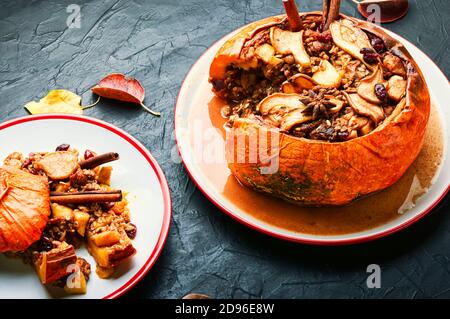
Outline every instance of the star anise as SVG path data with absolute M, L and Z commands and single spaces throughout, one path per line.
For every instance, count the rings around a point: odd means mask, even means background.
M 305 96 L 299 99 L 307 107 L 301 112 L 304 114 L 313 117 L 313 120 L 320 119 L 328 119 L 329 117 L 328 110 L 336 106 L 336 104 L 330 101 L 324 97 L 327 91 L 325 88 L 315 87 L 313 89 L 309 90 Z

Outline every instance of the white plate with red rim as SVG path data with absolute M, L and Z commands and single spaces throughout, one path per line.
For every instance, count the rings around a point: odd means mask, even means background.
M 95 272 L 95 262 L 83 246 L 77 250 L 77 255 L 85 258 L 91 265 L 91 275 L 87 285 L 87 293 L 83 295 L 66 295 L 62 289 L 42 285 L 31 266 L 23 264 L 21 260 L 8 258 L 0 254 L 0 298 L 52 298 L 56 297 L 77 298 L 116 298 L 132 288 L 151 268 L 160 254 L 168 234 L 171 217 L 171 199 L 166 179 L 160 167 L 150 153 L 141 143 L 124 131 L 110 124 L 90 117 L 59 114 L 51 114 L 22 117 L 0 124 L 0 158 L 1 162 L 9 154 L 15 151 L 26 153 L 40 151 L 53 151 L 57 145 L 68 143 L 82 154 L 86 148 L 99 153 L 114 151 L 119 153 L 120 159 L 107 165 L 113 166 L 111 185 L 127 192 L 132 223 L 137 226 L 137 235 L 133 242 L 137 252 L 128 262 L 118 268 L 118 275 L 108 279 L 100 279 Z
M 204 108 L 206 113 L 208 109 L 207 103 L 213 97 L 212 93 L 205 94 L 205 86 L 210 90 L 212 86 L 208 83 L 209 69 L 210 65 L 219 48 L 240 29 L 227 35 L 211 46 L 197 61 L 192 67 L 185 78 L 177 99 L 175 113 L 175 133 L 178 149 L 183 162 L 188 172 L 200 190 L 219 208 L 234 219 L 251 228 L 274 237 L 300 243 L 319 245 L 342 245 L 359 243 L 377 239 L 392 234 L 409 226 L 428 214 L 446 195 L 450 188 L 450 160 L 448 154 L 448 148 L 450 121 L 450 109 L 446 106 L 450 100 L 450 89 L 448 80 L 439 68 L 422 51 L 405 39 L 387 30 L 384 30 L 405 45 L 408 50 L 418 64 L 426 79 L 432 99 L 439 113 L 444 136 L 443 156 L 441 164 L 435 176 L 433 184 L 429 189 L 417 202 L 415 206 L 394 220 L 383 225 L 369 230 L 343 235 L 314 235 L 282 229 L 260 220 L 244 211 L 223 195 L 222 190 L 212 183 L 209 175 L 202 171 L 198 163 L 198 152 L 192 144 L 191 140 L 195 130 L 190 120 L 193 103 L 199 102 L 194 98 L 199 94 L 206 95 Z

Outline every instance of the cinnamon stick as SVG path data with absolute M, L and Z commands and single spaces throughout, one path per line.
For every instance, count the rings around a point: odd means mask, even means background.
M 119 159 L 119 154 L 115 152 L 110 152 L 104 154 L 98 155 L 88 159 L 80 161 L 79 164 L 81 168 L 85 169 L 89 169 L 94 168 L 100 165 Z
M 94 203 L 117 202 L 122 200 L 122 194 L 121 190 L 116 190 L 112 191 L 99 191 L 73 192 L 50 192 L 50 200 L 52 203 L 63 204 L 73 204 Z
M 340 6 L 341 0 L 331 0 L 331 4 L 329 13 L 328 20 L 329 24 L 330 24 L 334 21 L 339 19 L 340 11 Z
M 338 19 L 339 19 L 340 9 L 340 4 L 341 0 L 323 0 L 323 14 L 322 31 L 326 31 L 329 27 L 332 22 Z
M 291 30 L 292 31 L 300 31 L 303 27 L 301 18 L 296 5 L 295 0 L 282 0 L 287 16 Z
M 322 30 L 324 31 L 326 30 L 323 30 L 325 25 L 326 25 L 327 20 L 330 7 L 330 4 L 331 0 L 323 0 L 322 18 Z

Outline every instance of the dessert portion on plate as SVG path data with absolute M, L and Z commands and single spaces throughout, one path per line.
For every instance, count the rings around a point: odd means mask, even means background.
M 287 10 L 287 15 L 271 17 L 255 22 L 244 28 L 225 43 L 217 53 L 210 67 L 210 80 L 214 94 L 227 101 L 228 131 L 226 144 L 229 168 L 236 178 L 247 187 L 299 204 L 317 206 L 346 204 L 362 196 L 387 188 L 401 177 L 417 156 L 421 148 L 430 111 L 429 93 L 423 77 L 416 63 L 404 46 L 374 24 L 339 14 L 339 0 L 324 0 L 324 12 L 299 13 L 295 10 Z M 264 169 L 275 164 L 276 168 L 268 174 Z
M 76 255 L 76 249 L 84 243 L 97 264 L 97 274 L 102 278 L 110 278 L 117 266 L 132 257 L 136 252 L 132 242 L 136 235 L 137 228 L 131 221 L 127 201 L 121 190 L 116 190 L 110 186 L 112 167 L 101 165 L 119 159 L 118 153 L 95 154 L 92 150 L 86 150 L 81 160 L 77 150 L 63 143 L 53 152 L 34 152 L 26 156 L 16 151 L 7 157 L 0 168 L 0 251 L 14 257 L 20 257 L 27 263 L 33 265 L 42 283 L 60 286 L 69 294 L 81 294 L 86 292 L 86 284 L 91 272 L 91 266 L 86 260 Z

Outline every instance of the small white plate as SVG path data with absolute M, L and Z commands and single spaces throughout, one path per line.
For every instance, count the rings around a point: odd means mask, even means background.
M 403 229 L 417 221 L 431 211 L 450 189 L 450 160 L 448 154 L 448 149 L 450 118 L 450 109 L 447 104 L 450 99 L 450 90 L 449 83 L 445 76 L 433 62 L 425 54 L 412 44 L 401 37 L 386 30 L 391 35 L 404 44 L 416 61 L 425 76 L 434 103 L 438 110 L 441 119 L 444 137 L 443 159 L 432 186 L 418 201 L 414 207 L 394 220 L 383 225 L 369 230 L 349 234 L 328 236 L 300 233 L 276 227 L 260 220 L 244 211 L 223 195 L 223 190 L 211 181 L 218 178 L 217 170 L 229 170 L 224 163 L 218 164 L 213 176 L 202 170 L 198 162 L 198 155 L 192 141 L 198 133 L 198 124 L 190 120 L 194 109 L 200 105 L 208 113 L 208 103 L 214 96 L 211 91 L 211 86 L 208 82 L 209 68 L 214 56 L 221 46 L 239 30 L 236 30 L 220 40 L 207 50 L 191 68 L 184 81 L 177 99 L 175 114 L 175 135 L 180 155 L 187 170 L 199 189 L 218 207 L 227 214 L 247 226 L 266 234 L 279 238 L 296 242 L 319 245 L 338 245 L 359 243 L 383 237 Z M 208 140 L 213 140 L 223 143 L 220 133 L 209 130 Z M 200 124 L 208 129 L 213 128 L 212 124 L 204 122 Z
M 161 252 L 168 234 L 171 216 L 171 203 L 168 185 L 161 169 L 150 153 L 142 144 L 125 132 L 103 121 L 83 116 L 52 114 L 23 117 L 0 124 L 0 158 L 1 162 L 9 154 L 15 151 L 26 153 L 40 151 L 53 151 L 59 144 L 67 143 L 82 152 L 86 149 L 94 150 L 98 153 L 114 151 L 119 153 L 120 159 L 110 164 L 113 168 L 112 186 L 127 191 L 132 222 L 137 226 L 138 232 L 133 244 L 137 251 L 136 255 L 127 263 L 119 267 L 118 276 L 110 279 L 100 279 L 95 272 L 95 262 L 84 247 L 77 249 L 77 255 L 85 258 L 91 265 L 92 271 L 85 295 L 66 296 L 60 288 L 42 286 L 31 266 L 23 264 L 21 260 L 8 258 L 0 254 L 0 298 L 49 298 L 56 297 L 79 298 L 116 298 L 130 289 L 144 276 L 153 265 Z

